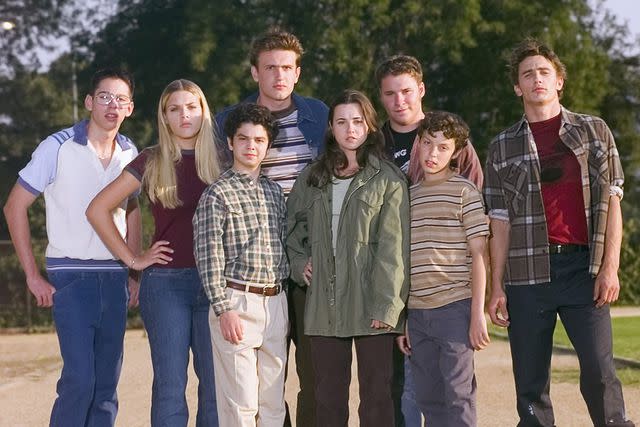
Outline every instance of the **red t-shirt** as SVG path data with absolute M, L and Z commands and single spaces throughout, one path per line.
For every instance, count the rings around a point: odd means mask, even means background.
M 175 165 L 176 173 L 178 198 L 183 204 L 174 209 L 164 208 L 160 202 L 151 203 L 151 209 L 155 225 L 153 241 L 166 240 L 174 251 L 172 255 L 173 260 L 165 265 L 156 264 L 152 267 L 165 268 L 192 268 L 196 267 L 193 251 L 193 233 L 192 220 L 200 197 L 207 185 L 198 178 L 195 161 L 195 150 L 182 150 L 182 160 Z M 145 149 L 124 169 L 141 181 L 145 170 L 146 162 L 150 149 Z
M 542 196 L 546 218 L 549 242 L 553 244 L 575 244 L 588 245 L 587 225 L 583 198 L 580 166 L 573 152 L 559 139 L 559 132 L 561 124 L 561 114 L 541 122 L 529 123 L 539 155 L 541 172 L 540 176 Z

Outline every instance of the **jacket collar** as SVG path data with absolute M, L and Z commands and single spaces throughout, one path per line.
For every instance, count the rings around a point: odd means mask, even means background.
M 298 112 L 298 122 L 303 120 L 307 120 L 311 122 L 316 123 L 317 121 L 311 109 L 303 97 L 298 95 L 294 92 L 292 95 L 292 101 L 296 108 Z M 257 103 L 259 92 L 255 92 L 243 100 L 244 103 Z

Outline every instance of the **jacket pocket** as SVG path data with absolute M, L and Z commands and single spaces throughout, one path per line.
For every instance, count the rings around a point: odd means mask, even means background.
M 357 204 L 356 215 L 351 224 L 345 225 L 350 228 L 353 227 L 354 234 L 355 239 L 360 242 L 366 244 L 370 242 L 377 242 L 377 237 L 379 222 L 379 216 L 384 202 L 382 194 L 375 192 L 364 192 L 355 196 Z
M 321 239 L 321 232 L 317 232 L 321 229 L 317 226 L 323 222 L 322 216 L 325 215 L 325 209 L 323 206 L 321 194 L 316 194 L 306 202 L 304 209 L 296 214 L 298 216 L 303 216 L 305 221 L 304 221 L 308 238 L 308 245 L 318 243 Z

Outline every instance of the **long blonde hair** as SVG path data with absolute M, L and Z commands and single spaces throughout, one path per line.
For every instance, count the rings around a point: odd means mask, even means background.
M 215 123 L 212 119 L 210 110 L 204 94 L 198 85 L 188 80 L 179 79 L 170 83 L 164 90 L 160 98 L 157 115 L 159 138 L 158 145 L 153 147 L 147 160 L 143 180 L 143 185 L 152 203 L 159 201 L 164 208 L 171 209 L 181 206 L 182 202 L 178 199 L 175 166 L 182 158 L 180 147 L 173 141 L 171 129 L 165 120 L 164 113 L 170 96 L 176 91 L 186 91 L 195 95 L 200 101 L 203 116 L 202 123 L 196 138 L 195 151 L 196 168 L 198 176 L 202 181 L 208 184 L 212 183 L 220 174 L 220 169 L 215 141 L 216 131 Z

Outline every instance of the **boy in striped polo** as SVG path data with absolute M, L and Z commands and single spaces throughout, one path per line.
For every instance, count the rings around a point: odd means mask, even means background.
M 130 282 L 131 300 L 127 291 L 127 265 L 115 258 L 102 242 L 86 218 L 85 211 L 94 196 L 121 173 L 122 169 L 138 154 L 130 139 L 118 133 L 121 124 L 133 111 L 133 79 L 127 72 L 115 69 L 105 69 L 94 74 L 90 93 L 85 96 L 84 104 L 91 117 L 50 136 L 36 148 L 29 163 L 20 171 L 18 180 L 7 200 L 4 210 L 13 242 L 30 290 L 40 307 L 52 307 L 63 363 L 62 373 L 57 385 L 58 397 L 53 405 L 50 426 L 113 426 L 118 408 L 116 389 L 120 373 L 128 302 L 137 303 L 137 282 Z M 42 192 L 45 200 L 48 244 L 46 251 L 46 265 L 48 280 L 42 277 L 35 261 L 30 240 L 28 208 Z M 123 201 L 113 213 L 114 222 L 134 253 L 140 253 L 141 221 L 137 199 Z
M 473 363 L 473 351 L 483 349 L 489 342 L 484 312 L 484 298 L 486 282 L 484 258 L 488 228 L 481 195 L 474 183 L 453 172 L 451 162 L 469 141 L 469 128 L 456 114 L 435 111 L 426 113 L 418 129 L 418 155 L 411 158 L 410 162 L 419 162 L 424 178 L 410 188 L 411 212 L 411 285 L 408 303 L 407 335 L 397 338 L 402 352 L 410 357 L 416 400 L 429 425 L 476 425 L 475 400 L 476 386 Z

